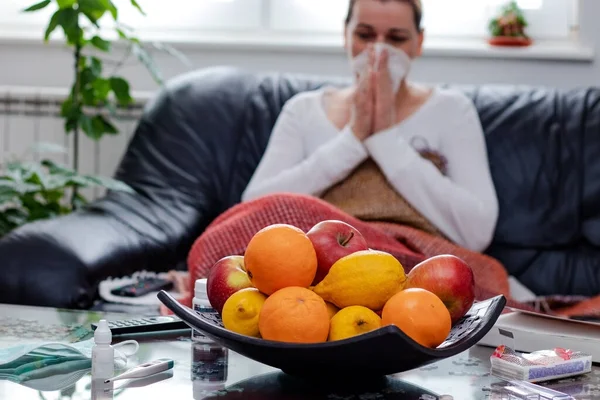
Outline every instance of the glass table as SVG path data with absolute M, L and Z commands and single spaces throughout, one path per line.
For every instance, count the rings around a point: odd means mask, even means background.
M 82 399 L 165 399 L 169 400 L 232 399 L 281 399 L 374 400 L 393 399 L 416 400 L 466 400 L 509 399 L 495 392 L 496 386 L 502 382 L 489 374 L 489 358 L 494 349 L 477 346 L 462 354 L 422 368 L 368 382 L 346 382 L 342 385 L 303 381 L 285 374 L 279 370 L 256 362 L 211 342 L 204 343 L 192 342 L 189 329 L 145 336 L 114 337 L 113 344 L 132 339 L 137 340 L 140 346 L 138 351 L 128 359 L 127 368 L 161 358 L 170 358 L 176 362 L 172 370 L 144 379 L 115 381 L 112 387 L 92 388 L 89 370 L 83 369 L 75 383 L 60 384 L 65 372 L 46 370 L 37 375 L 50 379 L 42 390 L 35 386 L 36 379 L 18 383 L 6 379 L 12 370 L 0 366 L 0 399 L 37 400 Z M 71 343 L 85 341 L 93 337 L 90 324 L 101 319 L 116 320 L 136 317 L 123 314 L 64 310 L 10 305 L 0 305 L 0 350 L 26 343 Z M 600 369 L 595 368 L 593 372 L 585 376 L 552 383 L 552 387 L 570 394 L 576 399 L 600 399 Z

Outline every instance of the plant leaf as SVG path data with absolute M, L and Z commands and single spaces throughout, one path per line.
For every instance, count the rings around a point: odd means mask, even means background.
M 103 66 L 102 62 L 99 58 L 95 57 L 90 57 L 90 64 L 92 72 L 95 76 L 100 76 L 102 73 Z
M 43 192 L 42 191 L 42 195 L 47 202 L 50 203 L 57 203 L 62 199 L 66 196 L 65 195 L 64 188 L 56 188 L 58 189 L 51 190 L 47 190 Z
M 116 7 L 112 1 L 110 0 L 100 0 L 103 5 L 107 11 L 108 10 L 111 14 L 111 15 L 114 21 L 117 21 L 118 17 L 118 11 Z
M 69 96 L 63 102 L 60 107 L 60 114 L 62 117 L 66 117 L 73 114 L 73 113 L 75 109 L 73 106 L 73 97 Z
M 66 8 L 71 8 L 75 5 L 76 1 L 77 0 L 57 0 L 57 1 L 59 8 L 63 9 Z
M 77 192 L 73 199 L 73 204 L 76 209 L 80 208 L 87 204 L 88 202 L 86 198 L 79 192 Z
M 45 142 L 37 142 L 31 146 L 31 151 L 35 153 L 68 153 L 65 147 L 61 145 L 55 143 Z
M 167 44 L 162 43 L 158 42 L 153 42 L 153 46 L 159 50 L 163 51 L 172 56 L 176 58 L 181 62 L 188 67 L 192 67 L 192 63 L 191 62 L 185 55 L 175 48 L 174 47 Z
M 54 217 L 57 215 L 53 210 L 49 208 L 43 203 L 36 199 L 35 195 L 29 194 L 21 197 L 22 204 L 28 211 L 29 216 L 28 219 L 29 221 L 33 221 L 41 219 L 46 219 Z
M 6 169 L 9 176 L 14 180 L 17 185 L 15 188 L 21 193 L 27 193 L 33 190 L 28 184 L 38 187 L 44 184 L 45 176 L 44 172 L 41 167 L 40 164 L 31 162 L 13 162 L 6 165 Z
M 150 73 L 157 84 L 163 85 L 163 79 L 161 73 L 155 64 L 153 59 L 149 53 L 137 42 L 132 42 L 132 52 L 146 68 Z
M 97 132 L 94 130 L 94 126 L 91 118 L 84 114 L 80 114 L 78 122 L 82 129 L 87 136 L 95 140 L 96 140 L 102 136 L 102 134 Z
M 51 2 L 51 0 L 44 0 L 29 7 L 22 11 L 25 12 L 30 12 L 37 11 L 43 9 L 48 6 Z
M 16 208 L 12 207 L 0 211 L 0 237 L 8 233 L 15 228 L 28 222 L 28 215 L 26 211 L 21 208 Z
M 94 85 L 96 81 L 104 78 L 100 78 L 98 72 L 102 72 L 100 71 L 92 65 L 93 66 L 87 66 L 81 71 L 80 80 L 80 92 L 82 96 L 84 104 L 88 106 L 97 106 L 101 104 L 102 99 L 98 98 L 98 94 Z
M 119 191 L 130 193 L 135 193 L 134 189 L 125 183 L 111 178 L 99 176 L 89 176 L 96 181 L 98 185 L 110 190 Z
M 65 132 L 68 133 L 74 131 L 77 125 L 81 111 L 75 107 L 72 100 L 72 96 L 70 96 L 61 104 L 61 116 L 65 118 Z
M 16 188 L 16 183 L 12 181 L 6 181 L 0 179 L 0 204 L 14 201 L 15 198 L 18 197 L 19 193 Z M 11 182 L 11 186 L 7 183 Z
M 105 14 L 108 9 L 104 1 L 102 0 L 79 0 L 79 9 L 88 19 L 92 23 L 97 27 L 99 27 L 98 20 Z
M 91 86 L 87 86 L 84 88 L 82 88 L 81 93 L 83 104 L 87 106 L 97 106 L 98 104 L 98 99 L 96 98 L 96 94 L 95 89 Z
M 61 26 L 68 40 L 68 44 L 74 44 L 80 42 L 82 37 L 82 30 L 79 28 L 78 15 L 77 9 L 69 8 L 60 9 L 52 16 L 45 35 L 45 40 L 48 39 L 50 34 L 55 30 L 57 26 Z
M 58 26 L 61 13 L 64 10 L 57 10 L 52 16 L 45 31 L 44 38 L 45 41 L 48 41 L 49 38 L 52 33 Z
M 141 14 L 145 16 L 146 14 L 143 10 L 139 4 L 136 0 L 130 0 L 132 6 L 136 8 Z
M 129 36 L 121 29 L 116 29 L 116 31 L 121 39 L 126 40 L 130 40 Z
M 103 135 L 105 133 L 110 134 L 117 134 L 118 132 L 117 128 L 102 115 L 97 115 L 92 118 L 92 122 L 95 126 L 94 130 L 102 132 Z
M 90 41 L 91 44 L 96 48 L 105 52 L 106 52 L 110 51 L 111 47 L 111 42 L 104 39 L 98 36 L 94 36 Z
M 96 74 L 97 70 L 96 68 L 91 68 L 90 66 L 86 66 L 81 72 L 81 82 L 80 80 L 81 87 L 85 87 L 85 86 L 90 84 L 99 77 L 99 74 Z
M 12 195 L 13 196 L 18 195 L 22 195 L 33 192 L 36 192 L 42 189 L 41 185 L 29 183 L 20 180 L 16 181 L 13 181 L 5 179 L 0 179 L 0 200 L 4 196 Z
M 119 103 L 124 106 L 129 105 L 133 100 L 130 94 L 130 86 L 128 82 L 124 79 L 120 77 L 110 77 L 110 85 L 112 90 L 115 94 Z
M 82 129 L 88 137 L 94 140 L 98 140 L 105 134 L 117 134 L 118 132 L 117 128 L 111 123 L 102 115 L 97 115 L 90 118 L 88 115 L 82 114 L 79 119 L 79 123 Z
M 94 96 L 97 100 L 97 101 L 105 103 L 107 99 L 109 93 L 111 89 L 110 83 L 108 79 L 98 78 L 92 83 L 92 87 L 94 91 Z
M 2 212 L 5 220 L 8 221 L 15 226 L 21 225 L 27 222 L 28 216 L 24 210 L 16 208 L 8 208 Z
M 60 175 L 70 177 L 76 175 L 76 172 L 72 169 L 68 167 L 58 164 L 53 161 L 48 159 L 41 160 L 41 165 L 47 168 L 51 176 Z

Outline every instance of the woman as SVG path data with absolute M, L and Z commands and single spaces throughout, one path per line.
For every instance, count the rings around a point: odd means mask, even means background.
M 356 227 L 366 237 L 369 247 L 390 252 L 399 259 L 407 271 L 420 261 L 437 254 L 454 254 L 464 259 L 474 269 L 479 299 L 509 291 L 506 271 L 497 261 L 478 253 L 490 244 L 498 213 L 498 205 L 489 169 L 484 138 L 475 107 L 465 96 L 453 91 L 423 87 L 407 81 L 406 76 L 412 60 L 421 55 L 423 39 L 420 0 L 353 0 L 350 4 L 345 25 L 345 45 L 357 81 L 351 87 L 340 89 L 329 88 L 298 94 L 286 103 L 277 121 L 265 153 L 242 198 L 243 202 L 220 215 L 196 241 L 187 260 L 191 273 L 190 293 L 195 279 L 206 276 L 208 269 L 221 257 L 244 253 L 246 244 L 258 230 L 273 223 L 288 223 L 307 231 L 318 222 L 328 219 L 342 220 Z
M 471 101 L 459 92 L 428 88 L 408 82 L 406 77 L 411 61 L 422 53 L 421 2 L 413 0 L 356 0 L 351 2 L 345 27 L 345 46 L 357 76 L 357 85 L 339 90 L 330 88 L 298 94 L 286 104 L 277 122 L 262 160 L 242 197 L 245 201 L 276 192 L 292 192 L 330 198 L 328 190 L 345 179 L 368 159 L 372 160 L 394 189 L 448 239 L 461 246 L 476 251 L 483 251 L 491 241 L 498 214 L 498 202 L 489 169 L 484 137 L 477 113 Z M 421 156 L 413 146 L 423 142 L 446 159 L 447 176 L 443 174 L 431 161 Z M 364 196 L 365 201 L 377 201 L 378 193 L 362 192 L 354 197 Z M 380 214 L 378 220 L 394 220 L 393 216 Z M 362 209 L 351 213 L 360 218 Z

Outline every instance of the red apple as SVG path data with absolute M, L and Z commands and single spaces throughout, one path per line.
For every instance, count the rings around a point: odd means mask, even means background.
M 310 229 L 307 234 L 312 243 L 317 255 L 318 265 L 317 272 L 312 285 L 318 284 L 328 273 L 332 265 L 341 258 L 357 251 L 368 250 L 367 242 L 359 231 L 351 225 L 339 220 L 325 220 L 317 224 Z
M 453 324 L 462 318 L 468 311 L 474 303 L 475 295 L 475 284 L 473 271 L 467 263 L 458 257 L 451 255 L 439 255 L 427 259 L 418 264 L 408 273 L 405 288 L 421 288 L 432 292 L 440 298 L 449 310 Z
M 207 278 L 207 296 L 212 307 L 221 314 L 224 305 L 229 297 L 238 291 L 246 288 L 253 287 L 246 271 L 243 256 L 235 255 L 225 257 L 217 261 L 209 271 Z

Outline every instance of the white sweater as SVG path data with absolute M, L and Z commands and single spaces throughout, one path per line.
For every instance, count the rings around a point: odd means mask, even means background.
M 452 241 L 459 245 L 475 251 L 483 251 L 491 242 L 498 214 L 498 202 L 489 167 L 485 141 L 478 115 L 472 102 L 461 93 L 444 89 L 437 89 L 420 109 L 399 124 L 373 135 L 362 142 L 357 139 L 348 126 L 340 131 L 327 117 L 323 104 L 323 89 L 298 94 L 286 103 L 275 125 L 263 158 L 242 196 L 243 201 L 278 192 L 290 192 L 319 196 L 326 190 L 349 175 L 357 166 L 370 157 L 377 163 L 390 183 L 405 199 Z M 444 155 L 448 161 L 446 177 L 429 161 L 423 158 L 410 144 L 414 137 L 426 140 L 428 146 Z

